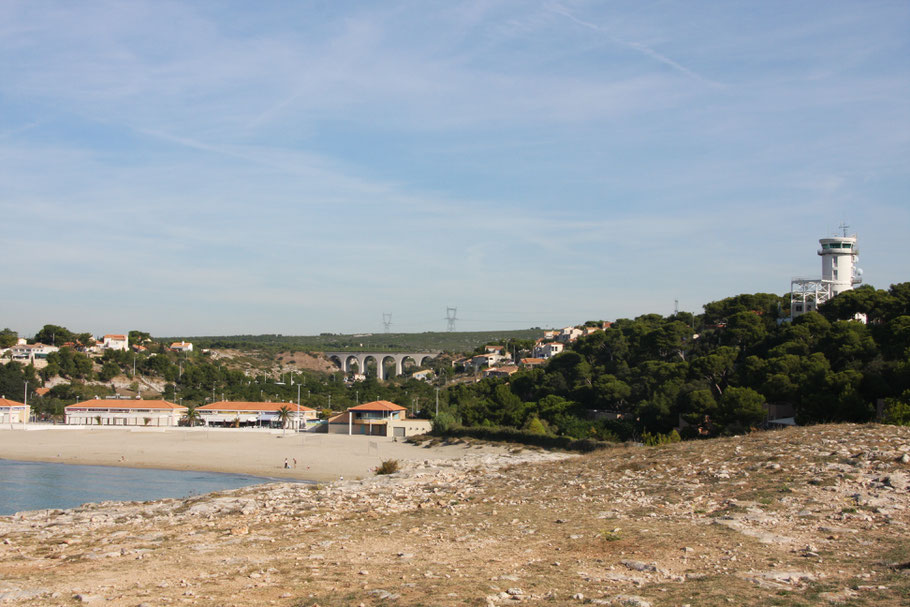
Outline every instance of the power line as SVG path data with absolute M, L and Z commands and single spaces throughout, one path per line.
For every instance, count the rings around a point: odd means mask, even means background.
M 457 307 L 447 307 L 446 312 L 447 327 L 447 331 L 454 332 L 455 330 L 455 322 L 457 319 Z

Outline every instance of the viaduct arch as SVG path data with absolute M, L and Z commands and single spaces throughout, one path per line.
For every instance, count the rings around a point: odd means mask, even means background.
M 327 351 L 322 353 L 330 360 L 338 364 L 342 371 L 346 373 L 350 371 L 352 366 L 352 361 L 356 361 L 358 368 L 361 373 L 365 370 L 367 361 L 372 358 L 376 364 L 378 379 L 382 380 L 386 379 L 383 362 L 390 359 L 394 361 L 395 365 L 394 377 L 402 374 L 404 361 L 409 358 L 413 360 L 419 368 L 428 359 L 434 358 L 439 355 L 440 351 L 430 352 L 371 352 L 341 351 Z

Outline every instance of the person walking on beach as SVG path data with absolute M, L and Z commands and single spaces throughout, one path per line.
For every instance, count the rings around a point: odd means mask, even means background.
M 297 462 L 296 458 L 292 458 L 293 462 L 293 467 L 295 470 L 297 466 Z
M 289 469 L 290 468 L 288 460 L 288 458 L 285 458 L 284 463 L 284 467 L 285 469 Z

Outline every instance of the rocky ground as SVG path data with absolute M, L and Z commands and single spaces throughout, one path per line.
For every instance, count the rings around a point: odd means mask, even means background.
M 910 428 L 843 425 L 803 428 L 658 447 L 621 447 L 577 458 L 531 451 L 416 465 L 393 475 L 325 485 L 274 484 L 188 499 L 140 503 L 103 503 L 66 511 L 35 511 L 0 519 L 0 605 L 283 605 L 584 605 L 907 605 L 910 601 Z

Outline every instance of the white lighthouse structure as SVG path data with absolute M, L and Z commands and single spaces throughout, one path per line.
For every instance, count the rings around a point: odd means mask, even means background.
M 820 239 L 818 253 L 822 260 L 822 279 L 806 278 L 792 278 L 791 283 L 791 318 L 795 318 L 807 312 L 815 310 L 822 303 L 862 282 L 862 270 L 856 267 L 857 258 L 859 253 L 856 234 L 847 236 L 847 225 L 843 224 L 839 228 L 844 232 L 841 236 L 836 236 Z

